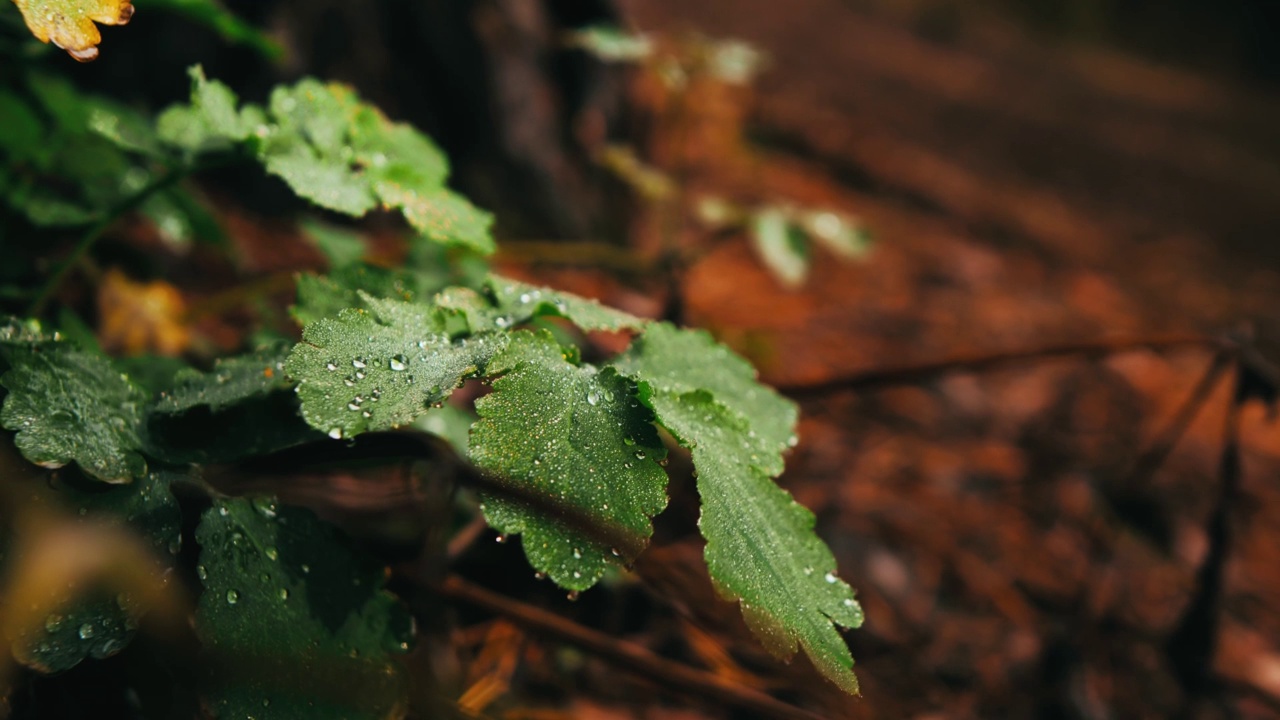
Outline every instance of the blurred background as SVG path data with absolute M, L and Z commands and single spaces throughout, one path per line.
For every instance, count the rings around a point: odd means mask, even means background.
M 286 50 L 276 66 L 167 15 L 150 15 L 141 8 L 127 31 L 109 31 L 102 57 L 79 76 L 84 85 L 155 107 L 184 98 L 190 84 L 180 68 L 196 62 L 255 102 L 279 80 L 308 74 L 349 83 L 392 116 L 428 131 L 452 157 L 457 188 L 498 215 L 499 270 L 709 330 L 758 364 L 765 380 L 802 403 L 801 441 L 781 482 L 810 509 L 867 611 L 867 625 L 848 634 L 864 696 L 846 699 L 802 663 L 777 665 L 716 600 L 705 577 L 687 487 L 659 521 L 658 544 L 636 570 L 638 581 L 588 593 L 574 606 L 545 588 L 508 587 L 532 603 L 833 718 L 1280 718 L 1280 435 L 1272 421 L 1280 327 L 1280 3 L 1273 0 L 454 0 L 228 0 L 227 6 L 269 32 Z M 422 661 L 468 712 L 501 718 L 754 718 L 754 713 L 652 685 L 585 653 L 528 635 L 500 617 L 464 613 Z M 235 272 L 248 278 L 315 263 L 277 218 L 297 208 L 275 181 L 213 176 L 208 190 L 241 255 Z M 245 319 L 209 313 L 194 330 L 229 349 L 243 342 Z M 482 581 L 513 554 L 491 543 L 466 555 L 460 570 Z M 1249 351 L 1224 369 L 1213 364 L 1220 337 Z

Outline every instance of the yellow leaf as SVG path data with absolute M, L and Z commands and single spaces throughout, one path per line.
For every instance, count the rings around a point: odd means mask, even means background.
M 125 25 L 131 18 L 135 10 L 130 0 L 14 0 L 31 32 L 42 42 L 51 42 L 65 50 L 78 61 L 87 62 L 95 59 L 99 55 L 97 46 L 102 38 L 95 22 L 107 25 Z
M 130 356 L 149 353 L 174 357 L 184 352 L 190 343 L 190 331 L 185 321 L 186 304 L 181 293 L 173 286 L 162 281 L 146 283 L 135 282 L 115 268 L 106 273 L 98 292 L 99 318 L 99 340 L 106 351 Z

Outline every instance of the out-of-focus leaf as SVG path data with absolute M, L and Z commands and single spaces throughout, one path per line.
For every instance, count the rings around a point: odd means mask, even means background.
M 101 42 L 101 35 L 94 22 L 106 25 L 126 25 L 133 15 L 134 9 L 129 0 L 14 0 L 33 35 L 42 42 L 51 42 L 65 50 L 75 59 L 84 62 L 96 59 L 99 53 L 97 45 Z
M 654 53 L 654 44 L 651 38 L 643 34 L 627 32 L 619 27 L 600 25 L 577 30 L 568 35 L 567 45 L 583 50 L 604 61 L 619 62 L 633 62 L 649 58 Z
M 47 673 L 66 671 L 86 658 L 106 658 L 122 650 L 133 637 L 151 594 L 181 546 L 181 514 L 168 485 L 178 476 L 165 472 L 152 472 L 129 485 L 96 492 L 80 491 L 65 487 L 32 489 L 39 503 L 55 504 L 78 519 L 86 531 L 82 533 L 55 532 L 52 537 L 42 536 L 44 546 L 25 549 L 20 536 L 16 544 L 17 558 L 8 557 L 10 564 L 38 565 L 47 582 L 27 574 L 18 588 L 10 586 L 10 603 L 18 600 L 15 594 L 25 595 L 24 609 L 36 605 L 45 616 L 30 619 L 24 611 L 3 614 L 14 657 L 25 665 Z M 134 548 L 124 543 L 119 530 L 138 535 L 142 546 Z M 119 546 L 99 547 L 104 540 Z M 11 556 L 15 546 L 11 544 L 4 556 Z
M 412 639 L 412 619 L 395 598 L 385 591 L 382 566 L 352 549 L 347 541 L 308 511 L 278 506 L 272 500 L 218 500 L 203 516 L 195 535 L 202 548 L 198 573 L 205 587 L 196 614 L 196 630 L 207 646 L 209 674 L 203 695 L 216 717 L 372 719 L 404 716 L 407 686 L 400 667 L 391 657 L 407 650 Z
M 109 352 L 130 355 L 152 353 L 172 356 L 181 354 L 189 346 L 191 334 L 186 322 L 186 302 L 179 290 L 164 281 L 135 282 L 115 268 L 106 273 L 98 289 L 99 335 L 102 346 Z
M 359 262 L 365 255 L 366 245 L 362 236 L 358 233 L 335 226 L 313 220 L 307 220 L 302 223 L 303 234 L 326 256 L 330 268 L 342 268 Z
M 472 413 L 449 404 L 436 408 L 431 408 L 413 422 L 413 427 L 446 440 L 459 456 L 464 457 L 468 456 L 469 436 L 470 430 L 477 417 Z
M 871 247 L 871 239 L 865 230 L 855 219 L 841 213 L 829 210 L 811 210 L 804 213 L 801 218 L 802 225 L 810 237 L 844 259 L 853 260 L 865 257 Z
M 0 118 L 4 118 L 0 125 L 0 152 L 7 154 L 11 162 L 21 161 L 30 157 L 40 147 L 45 135 L 43 124 L 32 108 L 23 100 L 11 92 L 0 89 Z
M 652 532 L 650 518 L 666 507 L 666 474 L 656 462 L 665 454 L 648 410 L 634 399 L 632 386 L 612 370 L 572 364 L 548 332 L 514 332 L 510 344 L 492 359 L 486 373 L 496 376 L 493 393 L 476 402 L 480 417 L 471 434 L 471 457 L 480 468 L 493 472 L 498 482 L 548 499 L 553 505 L 571 508 L 583 518 L 635 538 L 626 548 L 612 548 L 581 529 L 503 496 L 488 496 L 483 502 L 488 523 L 504 534 L 521 534 L 524 551 L 533 567 L 569 590 L 585 590 L 597 582 L 610 564 L 633 559 L 630 555 L 644 545 Z
M 140 0 L 144 7 L 153 7 L 170 11 L 187 17 L 211 28 L 226 41 L 251 47 L 269 59 L 279 58 L 283 52 L 282 48 L 262 31 L 245 22 L 227 10 L 215 0 Z
M 408 424 L 434 404 L 443 402 L 465 378 L 475 375 L 505 343 L 506 337 L 498 335 L 451 340 L 443 314 L 434 308 L 364 296 L 369 311 L 357 309 L 344 310 L 335 318 L 326 318 L 305 326 L 302 342 L 293 349 L 285 366 L 289 375 L 298 382 L 303 415 L 308 424 L 336 439 L 371 430 L 383 430 Z
M 0 344 L 0 352 L 11 367 L 0 379 L 0 383 L 9 391 L 0 410 L 0 426 L 17 432 L 14 443 L 28 460 L 43 467 L 56 468 L 75 461 L 87 474 L 109 483 L 125 483 L 143 475 L 148 467 L 141 453 L 140 431 L 145 394 L 100 356 L 78 351 L 56 342 L 37 345 Z
M 780 208 L 768 206 L 757 211 L 752 220 L 751 229 L 752 244 L 761 260 L 774 276 L 786 287 L 793 288 L 802 285 L 808 275 L 809 261 L 801 237 L 791 223 L 786 212 Z
M 87 99 L 87 128 L 122 149 L 153 157 L 160 155 L 162 151 L 152 123 L 139 113 L 116 102 L 100 98 Z

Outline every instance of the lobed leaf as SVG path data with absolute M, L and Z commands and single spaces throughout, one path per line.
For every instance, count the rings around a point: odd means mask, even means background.
M 496 376 L 493 393 L 476 402 L 480 420 L 472 427 L 470 454 L 476 465 L 494 474 L 495 480 L 525 494 L 534 494 L 572 512 L 577 519 L 628 537 L 625 547 L 611 546 L 583 527 L 501 495 L 489 495 L 483 503 L 490 525 L 505 534 L 523 534 L 523 549 L 533 567 L 567 589 L 580 590 L 594 586 L 611 563 L 631 560 L 652 534 L 651 518 L 666 506 L 666 475 L 656 461 L 666 453 L 653 427 L 651 414 L 635 400 L 632 386 L 611 369 L 571 363 L 549 333 L 517 331 L 508 345 L 491 360 L 486 372 Z
M 412 638 L 412 618 L 386 590 L 383 567 L 353 549 L 347 540 L 306 510 L 278 506 L 271 500 L 220 499 L 203 515 L 195 537 L 202 547 L 197 571 L 204 587 L 195 616 L 195 626 L 209 656 L 209 672 L 203 693 L 215 717 L 295 718 L 388 718 L 404 716 L 407 683 L 393 655 L 407 651 Z
M 836 576 L 836 562 L 828 547 L 813 533 L 814 515 L 773 482 L 764 467 L 772 465 L 777 452 L 759 437 L 752 437 L 751 424 L 704 391 L 684 394 L 658 393 L 646 398 L 664 427 L 685 446 L 691 448 L 702 506 L 699 527 L 706 541 L 705 557 L 713 582 L 724 597 L 738 601 L 747 624 L 773 654 L 787 659 L 800 647 L 824 675 L 847 692 L 858 693 L 851 654 L 835 626 L 854 628 L 861 625 L 864 617 L 851 588 Z
M 650 327 L 616 363 L 619 372 L 639 382 L 641 400 L 654 411 L 657 421 L 692 453 L 703 510 L 698 526 L 707 542 L 705 553 L 710 576 L 722 595 L 739 602 L 747 623 L 773 653 L 786 658 L 802 647 L 816 667 L 843 690 L 857 693 L 852 656 L 835 626 L 858 627 L 864 618 L 851 588 L 835 575 L 835 558 L 813 531 L 814 516 L 770 480 L 783 471 L 782 449 L 794 443 L 795 405 L 757 383 L 751 366 L 703 332 L 682 331 L 664 323 Z
M 481 371 L 491 356 L 506 343 L 502 335 L 483 335 L 469 339 L 451 340 L 443 313 L 437 309 L 364 295 L 363 299 L 370 309 L 346 309 L 335 318 L 322 319 L 305 326 L 302 341 L 292 351 L 286 363 L 286 372 L 297 382 L 302 414 L 308 424 L 336 439 L 372 430 L 382 430 L 407 425 L 433 405 L 444 401 L 463 380 Z
M 109 483 L 125 483 L 146 473 L 147 465 L 139 451 L 141 447 L 140 432 L 147 395 L 103 358 L 58 344 L 46 343 L 35 345 L 0 345 L 0 352 L 11 367 L 0 379 L 9 392 L 0 411 L 0 426 L 17 432 L 14 443 L 28 460 L 43 467 L 57 468 L 74 461 L 89 475 Z
M 796 444 L 794 429 L 799 415 L 795 404 L 758 382 L 756 370 L 750 363 L 717 341 L 706 330 L 682 330 L 668 323 L 653 323 L 636 339 L 631 348 L 613 362 L 621 374 L 646 382 L 657 391 L 678 394 L 704 390 L 742 417 L 750 419 L 751 427 L 775 454 Z M 780 458 L 766 468 L 771 474 L 780 474 L 783 466 Z
M 192 369 L 181 370 L 173 378 L 173 389 L 164 394 L 155 407 L 158 412 L 168 414 L 184 412 L 200 406 L 206 406 L 212 411 L 224 410 L 246 400 L 292 387 L 283 369 L 288 350 L 286 346 L 278 345 L 261 349 L 248 355 L 219 359 L 211 372 L 205 373 Z
M 594 300 L 498 276 L 489 276 L 481 292 L 465 288 L 452 288 L 440 294 L 436 299 L 437 305 L 460 312 L 466 319 L 472 332 L 509 329 L 539 317 L 564 317 L 581 329 L 589 331 L 609 331 L 636 330 L 644 328 L 650 321 L 602 305 Z
M 126 25 L 133 15 L 134 9 L 129 0 L 14 0 L 33 35 L 42 42 L 51 42 L 65 50 L 75 59 L 83 62 L 95 59 L 99 53 L 97 46 L 101 40 L 101 35 L 94 22 L 106 25 Z

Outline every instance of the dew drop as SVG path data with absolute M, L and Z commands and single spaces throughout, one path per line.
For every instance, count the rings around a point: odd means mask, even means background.
M 46 619 L 44 624 L 45 630 L 49 633 L 55 633 L 61 628 L 63 620 L 63 616 L 56 614 L 51 614 Z
M 362 358 L 358 357 L 352 360 L 352 366 L 358 370 L 367 368 L 367 362 Z
M 645 453 L 638 449 L 635 453 L 635 457 L 639 460 L 643 460 L 647 457 Z
M 309 565 L 307 564 L 301 564 L 300 568 L 304 574 L 309 574 L 311 569 Z
M 236 590 L 232 589 L 227 591 L 225 596 L 226 602 L 230 605 L 234 605 L 238 603 L 239 599 L 239 594 Z
M 513 324 L 512 318 L 505 316 L 498 316 L 494 321 L 495 326 L 502 330 L 508 328 Z
M 519 301 L 523 304 L 528 304 L 532 299 L 529 293 L 522 293 L 519 297 Z
M 336 427 L 331 429 L 328 433 L 329 437 L 336 440 L 341 439 L 343 434 L 341 428 Z
M 344 385 L 348 387 L 354 387 L 356 383 L 352 376 L 347 376 L 349 377 L 344 378 Z
M 364 373 L 358 370 L 355 374 L 355 378 L 358 380 L 362 380 L 366 377 Z
M 573 555 L 575 559 L 580 559 L 582 558 L 582 554 L 580 550 L 581 549 L 575 548 L 573 550 Z
M 208 576 L 207 568 L 202 564 L 197 566 L 196 571 L 199 578 L 201 581 L 207 580 Z
M 398 354 L 391 357 L 389 361 L 389 369 L 397 372 L 406 370 L 409 361 L 407 357 L 401 354 Z
M 281 588 L 278 593 L 278 596 L 281 601 L 287 601 L 289 594 L 289 590 Z
M 348 403 L 347 407 L 349 411 L 360 411 L 360 405 L 354 402 L 350 402 L 352 403 Z
M 806 576 L 811 575 L 814 571 L 815 570 L 811 567 L 806 567 L 802 570 Z
M 836 583 L 838 578 L 833 573 L 829 572 L 824 576 L 825 582 L 832 584 Z
M 843 600 L 843 605 L 847 607 L 854 607 L 856 603 L 854 600 L 847 598 Z
M 566 597 L 569 601 L 573 602 L 578 600 L 580 593 L 578 590 L 573 590 L 568 593 Z
M 91 623 L 85 623 L 80 626 L 78 630 L 78 636 L 82 639 L 87 640 L 93 638 L 96 634 L 96 629 Z
M 334 361 L 330 360 L 331 361 L 327 361 L 325 366 L 327 370 L 331 372 L 336 371 L 338 367 Z
M 546 574 L 540 571 L 535 572 L 534 576 L 536 580 L 545 580 Z
M 505 544 L 507 541 L 507 536 L 500 534 L 496 536 L 495 541 L 500 544 Z
M 587 393 L 586 399 L 589 404 L 594 406 L 599 404 L 601 400 L 601 395 L 597 390 L 592 390 Z
M 267 547 L 264 552 L 267 557 L 272 561 L 277 561 L 279 556 L 278 551 L 275 547 Z

